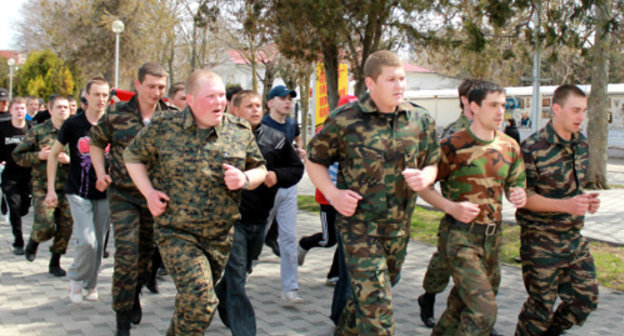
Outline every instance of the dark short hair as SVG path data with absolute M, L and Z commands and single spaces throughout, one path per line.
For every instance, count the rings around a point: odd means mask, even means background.
M 580 97 L 587 97 L 585 93 L 579 88 L 575 85 L 571 84 L 565 84 L 560 86 L 554 91 L 552 101 L 553 105 L 556 104 L 563 106 L 570 95 L 574 95 Z
M 90 89 L 93 84 L 102 85 L 108 85 L 110 89 L 110 85 L 109 84 L 104 78 L 100 77 L 96 77 L 89 79 L 85 87 L 85 91 L 86 93 L 90 93 Z
M 168 93 L 168 97 L 172 99 L 174 98 L 178 91 L 185 90 L 185 83 L 183 82 L 176 82 L 170 87 Z
M 240 107 L 240 105 L 245 97 L 252 96 L 259 98 L 261 101 L 261 97 L 260 94 L 253 90 L 242 90 L 234 95 L 232 99 L 232 105 L 236 107 Z
M 54 97 L 50 98 L 50 100 L 48 102 L 49 107 L 52 109 L 57 101 L 60 100 L 67 100 L 69 103 L 69 97 L 64 96 L 60 95 L 55 95 Z M 74 100 L 75 102 L 75 99 Z
M 138 73 L 138 79 L 139 83 L 143 83 L 145 79 L 146 75 L 149 75 L 157 77 L 165 77 L 168 75 L 165 68 L 161 65 L 156 63 L 149 62 L 144 64 L 139 68 Z
M 374 52 L 370 54 L 365 63 L 364 68 L 364 73 L 365 77 L 369 77 L 376 81 L 378 76 L 381 74 L 383 66 L 389 66 L 402 67 L 403 65 L 400 59 L 397 54 L 391 51 L 387 50 L 380 50 Z
M 461 97 L 468 97 L 469 92 L 472 87 L 476 84 L 478 80 L 474 79 L 467 78 L 462 81 L 458 87 L 458 92 L 460 107 L 463 110 L 464 107 L 462 102 Z
M 244 90 L 243 89 L 240 85 L 231 85 L 233 86 L 229 86 L 226 90 L 226 98 L 228 102 L 231 101 L 234 96 L 238 93 Z
M 490 93 L 505 93 L 505 89 L 498 84 L 492 82 L 486 81 L 480 81 L 475 84 L 470 90 L 468 94 L 468 98 L 469 102 L 476 102 L 480 107 L 483 100 Z

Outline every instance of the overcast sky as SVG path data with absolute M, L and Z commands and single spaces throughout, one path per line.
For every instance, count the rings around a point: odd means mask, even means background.
M 15 33 L 14 25 L 17 19 L 20 14 L 20 9 L 22 5 L 27 0 L 0 0 L 0 13 L 2 13 L 2 19 L 0 19 L 0 50 L 13 49 L 15 46 L 13 40 Z

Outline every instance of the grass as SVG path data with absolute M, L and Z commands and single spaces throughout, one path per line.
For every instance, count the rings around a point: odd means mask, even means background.
M 589 247 L 594 258 L 597 271 L 598 282 L 602 286 L 617 290 L 624 291 L 624 247 L 598 242 L 591 242 Z M 414 240 L 433 245 L 437 244 L 437 229 L 443 213 L 439 211 L 417 206 L 412 217 L 411 228 L 411 235 Z M 519 238 L 520 230 L 519 226 L 515 225 L 504 224 L 503 231 L 503 244 L 501 257 L 501 261 L 516 267 L 521 266 L 514 261 L 514 257 L 519 256 L 520 240 Z M 319 213 L 319 206 L 314 200 L 314 196 L 299 196 L 298 199 L 299 210 L 310 211 L 308 212 Z

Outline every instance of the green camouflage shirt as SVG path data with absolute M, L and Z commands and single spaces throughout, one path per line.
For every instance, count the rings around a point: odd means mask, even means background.
M 586 170 L 588 166 L 588 142 L 584 135 L 579 133 L 573 135 L 571 141 L 566 141 L 557 135 L 552 126 L 552 120 L 547 125 L 522 142 L 522 153 L 525 161 L 527 181 L 527 197 L 536 193 L 545 197 L 559 199 L 570 198 L 583 193 L 585 185 Z M 519 209 L 516 213 L 516 218 L 519 224 L 524 228 L 536 230 L 565 231 L 572 229 L 579 230 L 583 228 L 584 222 L 584 216 L 578 216 L 565 213 L 549 212 L 536 212 L 525 209 Z
M 33 189 L 47 190 L 47 160 L 40 160 L 38 155 L 42 148 L 47 146 L 52 147 L 57 138 L 58 130 L 53 126 L 52 121 L 49 119 L 43 123 L 32 128 L 26 135 L 24 139 L 14 150 L 12 154 L 13 158 L 18 165 L 25 167 L 31 167 Z M 59 164 L 57 170 L 55 185 L 56 192 L 64 190 L 69 168 L 69 164 Z M 69 155 L 69 151 L 66 145 L 65 153 Z
M 109 106 L 105 114 L 99 121 L 97 125 L 91 128 L 90 133 L 90 145 L 104 149 L 110 144 L 109 165 L 110 169 L 109 174 L 112 180 L 112 185 L 118 188 L 137 190 L 128 174 L 123 159 L 123 151 L 140 130 L 144 127 L 143 119 L 140 113 L 137 95 L 136 94 L 127 102 L 120 102 L 113 105 Z M 175 113 L 178 111 L 176 107 L 171 107 L 161 100 L 157 106 L 152 119 L 161 113 Z
M 467 201 L 476 204 L 480 207 L 480 212 L 472 223 L 483 224 L 500 223 L 502 218 L 502 195 L 512 187 L 518 187 L 525 188 L 526 183 L 523 160 L 519 146 L 514 139 L 497 130 L 493 141 L 481 141 L 471 131 L 469 127 L 441 141 L 441 158 L 438 165 L 438 180 L 440 180 L 442 194 L 445 198 L 457 202 Z
M 459 131 L 467 128 L 471 126 L 472 121 L 466 117 L 462 110 L 459 118 L 450 124 L 446 126 L 442 133 L 441 138 L 442 139 L 447 137 Z
M 128 146 L 123 157 L 126 163 L 141 163 L 146 165 L 154 188 L 163 192 L 169 196 L 170 200 L 164 213 L 154 219 L 158 229 L 192 234 L 207 238 L 219 238 L 228 233 L 236 220 L 240 218 L 239 207 L 241 196 L 241 190 L 231 191 L 225 186 L 223 162 L 232 165 L 243 171 L 262 166 L 265 161 L 256 143 L 249 124 L 229 114 L 225 114 L 220 124 L 214 128 L 198 129 L 189 106 L 179 113 L 170 114 L 155 118 L 149 125 L 142 129 Z
M 399 105 L 396 112 L 387 114 L 379 112 L 370 97 L 366 95 L 358 102 L 347 104 L 332 112 L 326 120 L 323 128 L 311 141 L 308 148 L 308 156 L 311 161 L 328 167 L 335 162 L 339 162 L 337 185 L 339 189 L 349 189 L 358 193 L 364 198 L 359 201 L 355 214 L 349 217 L 338 216 L 338 225 L 355 234 L 386 237 L 407 235 L 410 219 L 415 205 L 416 195 L 407 185 L 401 173 L 406 168 L 423 168 L 437 163 L 440 154 L 433 120 L 424 108 L 405 102 Z

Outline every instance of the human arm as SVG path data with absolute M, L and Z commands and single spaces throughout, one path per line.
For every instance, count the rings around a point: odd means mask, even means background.
M 247 170 L 243 172 L 239 169 L 231 165 L 223 164 L 224 170 L 225 168 L 224 179 L 226 185 L 229 190 L 237 190 L 243 188 L 247 181 L 249 181 L 249 186 L 248 184 L 247 190 L 252 190 L 258 187 L 262 183 L 264 182 L 266 174 L 266 169 L 264 165 Z
M 284 137 L 277 147 L 280 147 L 278 155 L 272 168 L 272 171 L 275 176 L 275 183 L 281 188 L 287 188 L 292 186 L 299 182 L 304 172 L 304 166 L 294 147 L 289 145 Z M 272 172 L 269 171 L 265 180 L 265 184 L 268 188 L 273 186 L 266 183 L 270 176 L 268 175 Z
M 452 201 L 445 198 L 437 191 L 431 187 L 432 188 L 426 188 L 417 192 L 419 196 L 428 203 L 437 208 L 450 215 L 457 220 L 466 223 L 472 222 L 476 216 L 480 213 L 480 209 L 478 205 L 467 201 L 457 202 Z
M 300 135 L 298 135 L 294 138 L 296 146 L 295 149 L 296 151 L 301 160 L 306 160 L 306 156 L 307 154 L 306 150 L 303 149 L 303 143 L 302 139 Z
M 594 214 L 598 209 L 600 205 L 599 193 L 582 194 L 569 198 L 563 199 L 549 198 L 536 193 L 535 193 L 528 197 L 524 208 L 536 212 L 556 212 L 567 213 L 571 215 L 584 216 L 587 212 Z
M 155 217 L 160 216 L 166 209 L 169 198 L 164 192 L 154 189 L 152 184 L 148 176 L 146 165 L 141 163 L 125 163 L 126 167 L 133 182 L 137 188 L 145 198 L 151 214 Z
M 436 164 L 425 166 L 422 170 L 414 168 L 407 168 L 401 172 L 407 183 L 412 190 L 417 192 L 421 190 L 425 189 L 434 183 L 435 181 L 438 169 Z
M 37 139 L 35 134 L 32 128 L 26 135 L 23 141 L 19 144 L 15 148 L 12 153 L 13 160 L 20 166 L 25 167 L 31 167 L 35 165 L 39 162 L 47 159 L 47 156 L 51 146 L 45 146 L 39 151 L 36 150 Z
M 48 154 L 46 171 L 47 177 L 47 193 L 45 198 L 45 202 L 51 207 L 56 207 L 58 204 L 58 200 L 56 192 L 55 187 L 56 174 L 58 166 L 58 154 L 63 150 L 64 146 L 56 139 L 53 145 Z
M 105 166 L 105 153 L 104 149 L 93 144 L 90 148 L 90 153 L 92 165 L 97 176 L 96 187 L 99 191 L 104 192 L 108 187 L 112 181 L 110 176 L 106 173 Z
M 312 161 L 308 161 L 306 167 L 309 176 L 312 182 L 323 194 L 336 210 L 344 216 L 349 217 L 354 214 L 358 203 L 362 198 L 362 196 L 351 190 L 345 190 L 336 188 L 329 176 L 328 168 L 318 163 Z

